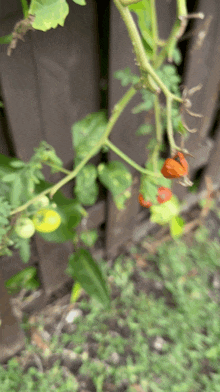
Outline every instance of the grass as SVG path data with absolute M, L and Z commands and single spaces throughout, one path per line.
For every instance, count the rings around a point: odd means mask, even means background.
M 71 342 L 74 352 L 81 357 L 82 363 L 78 374 L 63 379 L 62 368 L 57 362 L 49 373 L 40 373 L 31 367 L 21 380 L 21 370 L 13 359 L 9 361 L 7 370 L 0 366 L 0 378 L 1 392 L 31 392 L 51 392 L 55 390 L 59 392 L 78 392 L 78 375 L 86 375 L 92 378 L 96 392 L 106 392 L 105 381 L 110 380 L 115 386 L 114 392 L 125 381 L 128 392 L 220 392 L 220 314 L 219 309 L 220 295 L 218 281 L 220 269 L 220 246 L 218 242 L 208 240 L 208 231 L 204 228 L 197 231 L 193 246 L 189 248 L 183 240 L 163 244 L 158 250 L 158 255 L 148 255 L 146 271 L 140 268 L 132 255 L 137 253 L 137 248 L 131 249 L 130 256 L 121 255 L 115 260 L 112 269 L 105 263 L 99 263 L 103 271 L 112 281 L 112 291 L 117 293 L 112 301 L 112 309 L 107 314 L 94 299 L 78 301 L 78 308 L 87 313 L 84 317 L 75 319 L 76 331 L 72 334 L 63 333 L 60 339 L 54 335 L 49 345 L 53 353 L 61 353 L 66 345 Z M 96 348 L 94 356 L 90 355 L 86 349 L 90 338 Z M 32 345 L 29 350 L 37 350 Z M 217 283 L 213 284 L 213 276 Z

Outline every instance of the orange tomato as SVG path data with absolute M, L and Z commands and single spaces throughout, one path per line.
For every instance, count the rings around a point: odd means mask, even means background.
M 145 201 L 142 195 L 143 194 L 139 194 L 138 200 L 141 206 L 144 207 L 148 208 L 153 205 L 152 204 L 150 201 Z
M 169 188 L 163 187 L 159 187 L 158 189 L 158 193 L 157 200 L 159 204 L 162 204 L 170 200 L 172 196 L 172 192 Z M 153 204 L 149 201 L 145 201 L 142 194 L 139 194 L 138 200 L 141 206 L 147 208 L 151 207 Z
M 168 188 L 164 187 L 160 187 L 159 189 L 158 187 L 158 192 L 157 201 L 161 204 L 162 204 L 170 200 L 172 196 L 172 191 Z
M 173 158 L 167 158 L 161 170 L 161 172 L 165 178 L 170 178 L 170 179 L 174 178 L 178 178 L 184 176 L 188 174 L 188 164 L 182 152 L 177 152 Z

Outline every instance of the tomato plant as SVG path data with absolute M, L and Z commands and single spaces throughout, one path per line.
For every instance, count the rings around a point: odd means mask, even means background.
M 83 206 L 91 206 L 97 201 L 99 191 L 98 180 L 112 193 L 114 202 L 118 210 L 126 208 L 126 202 L 132 195 L 133 176 L 122 161 L 101 162 L 98 167 L 88 162 L 102 149 L 110 149 L 129 165 L 140 173 L 141 181 L 139 203 L 144 207 L 151 208 L 151 220 L 160 224 L 169 224 L 172 219 L 172 235 L 180 224 L 177 218 L 180 208 L 179 202 L 171 193 L 169 179 L 181 178 L 185 181 L 181 185 L 192 186 L 191 180 L 187 181 L 188 165 L 185 156 L 188 152 L 184 147 L 184 139 L 180 149 L 175 142 L 174 133 L 179 131 L 183 138 L 189 129 L 182 118 L 182 113 L 188 110 L 189 115 L 200 116 L 187 109 L 191 106 L 191 95 L 199 89 L 195 87 L 189 92 L 181 93 L 179 86 L 181 80 L 176 67 L 182 60 L 177 44 L 186 27 L 189 18 L 186 0 L 177 0 L 176 20 L 166 41 L 162 41 L 159 36 L 156 5 L 155 1 L 139 0 L 113 0 L 124 22 L 132 42 L 134 55 L 139 71 L 137 75 L 132 74 L 129 68 L 117 71 L 114 77 L 120 80 L 123 87 L 130 86 L 116 104 L 109 117 L 104 110 L 90 114 L 73 124 L 71 131 L 74 161 L 72 170 L 66 170 L 52 146 L 42 140 L 29 162 L 24 162 L 15 158 L 10 159 L 1 154 L 0 177 L 0 255 L 11 254 L 9 249 L 11 232 L 17 233 L 15 244 L 19 249 L 22 260 L 28 261 L 30 250 L 30 242 L 23 240 L 30 238 L 36 230 L 48 241 L 57 242 L 74 241 L 77 226 L 87 214 Z M 141 102 L 131 110 L 133 114 L 152 111 L 155 120 L 150 124 L 142 124 L 136 132 L 140 135 L 152 133 L 152 137 L 147 147 L 148 160 L 144 167 L 139 165 L 110 141 L 110 134 L 119 117 L 137 93 L 141 96 Z M 7 52 L 8 56 L 16 47 L 18 38 L 22 39 L 29 29 L 45 31 L 63 24 L 69 11 L 69 7 L 66 0 L 55 0 L 50 8 L 45 1 L 32 0 L 29 7 L 27 0 L 22 0 L 24 19 L 15 25 L 13 32 L 0 41 L 10 43 Z M 71 273 L 90 294 L 96 293 L 102 302 L 109 303 L 106 284 L 97 265 L 87 250 L 79 249 L 77 255 L 70 257 Z M 43 165 L 49 165 L 52 173 L 62 172 L 66 176 L 55 184 L 47 183 L 42 172 Z M 172 158 L 166 159 L 161 170 L 160 163 L 160 154 L 163 149 L 163 142 L 166 132 Z M 58 190 L 62 187 L 75 178 L 74 199 L 68 199 Z M 80 237 L 87 246 L 93 244 L 97 235 L 87 231 Z M 85 0 L 73 0 L 78 4 L 85 5 Z M 16 221 L 19 213 L 26 215 Z M 165 97 L 165 108 L 160 93 Z

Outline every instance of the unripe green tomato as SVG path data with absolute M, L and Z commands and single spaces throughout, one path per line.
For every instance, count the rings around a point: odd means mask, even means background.
M 35 232 L 35 228 L 33 223 L 31 219 L 27 218 L 21 218 L 17 220 L 15 227 L 15 231 L 20 238 L 29 238 L 33 236 Z
M 33 203 L 33 206 L 40 209 L 40 208 L 47 207 L 49 204 L 49 200 L 47 196 L 43 195 L 37 200 L 37 201 Z
M 61 216 L 55 211 L 51 209 L 44 209 L 44 208 L 40 210 L 34 215 L 32 220 L 36 230 L 43 233 L 49 233 L 54 231 L 60 226 L 61 222 Z

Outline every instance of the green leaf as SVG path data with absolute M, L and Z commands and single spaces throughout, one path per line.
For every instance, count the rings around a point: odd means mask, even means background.
M 17 173 L 9 173 L 11 174 L 7 174 L 3 176 L 1 180 L 4 182 L 11 182 L 15 181 L 16 177 L 17 177 L 16 174 Z
M 123 163 L 118 161 L 113 161 L 107 164 L 101 163 L 98 167 L 98 175 L 100 180 L 105 187 L 112 193 L 114 201 L 116 205 L 119 210 L 126 208 L 124 204 L 131 196 L 129 188 L 132 183 L 132 176 L 129 171 Z
M 28 12 L 29 8 L 27 0 L 21 0 L 21 3 L 24 17 L 26 18 L 28 16 Z
M 172 238 L 177 238 L 181 236 L 183 234 L 185 222 L 182 218 L 178 216 L 174 216 L 170 222 L 170 231 Z
M 15 168 L 21 168 L 25 166 L 26 164 L 26 163 L 20 160 L 14 160 L 10 162 L 10 166 L 14 167 Z
M 140 92 L 141 92 L 142 98 L 142 102 L 136 106 L 132 109 L 132 113 L 135 114 L 139 113 L 143 111 L 148 111 L 153 108 L 154 103 L 154 99 L 155 99 L 154 95 L 151 91 L 142 89 Z
M 31 255 L 30 244 L 30 239 L 19 239 L 19 244 L 18 242 L 19 249 L 19 253 L 21 258 L 24 263 L 27 263 L 29 260 Z
M 139 136 L 141 136 L 149 134 L 152 132 L 154 127 L 152 126 L 154 125 L 148 124 L 142 124 L 136 131 L 136 135 Z
M 182 61 L 182 56 L 181 51 L 177 48 L 175 48 L 172 55 L 173 59 L 173 61 L 176 63 L 174 64 L 180 65 Z
M 142 194 L 145 201 L 149 201 L 153 204 L 157 203 L 158 186 L 151 181 L 151 177 L 146 175 L 142 175 L 144 176 L 141 176 L 141 182 L 140 193 Z
M 78 281 L 79 283 L 88 294 L 96 299 L 102 304 L 104 308 L 110 309 L 110 298 L 108 289 L 107 285 L 100 268 L 97 264 L 93 259 L 89 251 L 84 249 L 80 249 L 70 256 L 68 261 L 69 267 L 69 273 L 71 270 L 72 277 Z
M 153 106 L 153 102 L 149 101 L 145 101 L 143 102 L 142 102 L 136 106 L 132 109 L 132 114 L 137 114 L 143 111 L 149 111 Z
M 12 185 L 10 193 L 10 202 L 13 207 L 13 208 L 17 208 L 20 205 L 23 188 L 23 183 L 20 176 L 18 174 L 12 184 Z
M 181 81 L 181 79 L 177 72 L 177 69 L 175 65 L 168 65 L 166 64 L 156 71 L 158 75 L 160 78 L 170 91 L 177 94 L 179 91 L 179 84 Z
M 22 288 L 31 289 L 35 289 L 39 287 L 39 283 L 38 279 L 35 279 L 37 272 L 36 268 L 34 267 L 27 267 L 15 275 L 13 276 L 5 282 L 5 285 L 7 289 L 10 294 L 20 291 Z
M 82 291 L 81 284 L 80 286 L 79 282 L 76 282 L 73 286 L 71 293 L 70 303 L 75 303 L 78 299 Z
M 175 215 L 176 217 L 179 213 L 180 209 L 179 203 L 177 197 L 173 195 L 171 199 L 165 203 L 158 205 L 152 205 L 154 206 L 150 207 L 151 211 L 150 221 L 163 225 L 170 222 Z
M 97 198 L 99 189 L 96 181 L 97 175 L 97 169 L 94 165 L 90 164 L 91 165 L 88 164 L 83 167 L 79 173 L 76 178 L 76 184 L 74 188 L 74 191 L 76 195 L 78 200 L 84 205 L 89 206 L 93 205 L 96 202 Z
M 84 0 L 72 0 L 77 4 L 82 6 L 86 5 L 86 1 Z
M 69 7 L 66 0 L 32 0 L 29 9 L 29 14 L 35 15 L 35 19 L 32 25 L 34 29 L 40 30 L 42 31 L 46 31 L 52 28 L 56 28 L 59 25 L 64 26 L 65 19 L 69 12 Z
M 142 35 L 144 39 L 151 48 L 153 48 L 154 44 L 153 38 L 151 30 L 151 8 L 150 4 L 148 0 L 142 0 L 142 1 L 135 4 L 129 5 L 128 7 L 131 11 L 135 12 L 138 18 L 138 24 Z
M 12 40 L 13 36 L 12 38 L 12 34 L 7 35 L 2 37 L 0 37 L 0 44 L 9 44 Z
M 80 238 L 86 246 L 90 247 L 94 246 L 95 243 L 98 238 L 98 234 L 96 229 L 92 229 L 92 230 L 85 231 L 80 233 Z
M 75 123 L 72 127 L 72 133 L 73 147 L 75 154 L 74 158 L 76 167 L 88 154 L 91 150 L 98 142 L 106 129 L 107 122 L 106 111 L 99 111 L 101 112 L 93 113 L 88 115 L 83 119 Z M 100 150 L 98 148 L 97 151 L 94 155 Z
M 140 77 L 134 74 L 132 74 L 131 69 L 128 67 L 127 66 L 124 70 L 120 70 L 115 72 L 114 74 L 114 78 L 120 80 L 122 86 L 126 86 L 130 84 L 130 83 L 135 84 L 139 82 L 140 78 Z

